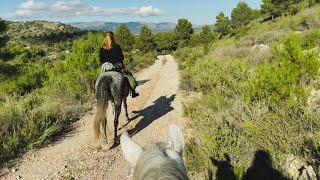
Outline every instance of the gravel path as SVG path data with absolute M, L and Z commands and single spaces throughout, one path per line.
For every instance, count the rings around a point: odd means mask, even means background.
M 85 179 L 104 179 L 117 180 L 130 179 L 130 167 L 121 154 L 120 146 L 110 150 L 106 147 L 101 146 L 93 140 L 93 121 L 96 111 L 95 107 L 91 112 L 89 112 L 78 121 L 73 124 L 74 130 L 65 136 L 60 140 L 44 148 L 27 152 L 17 163 L 17 165 L 11 169 L 3 170 L 0 174 L 0 179 Z M 120 119 L 119 127 L 124 127 L 120 130 L 119 134 L 124 130 L 130 131 L 128 133 L 134 134 L 133 139 L 138 143 L 143 146 L 153 142 L 161 141 L 165 141 L 168 125 L 170 123 L 175 123 L 181 127 L 185 127 L 185 121 L 182 117 L 182 94 L 178 91 L 179 77 L 178 69 L 176 63 L 171 55 L 159 56 L 154 65 L 134 75 L 141 84 L 137 90 L 141 95 L 135 99 L 128 97 L 128 105 L 129 117 L 135 118 L 127 124 L 123 109 Z M 110 109 L 108 112 L 108 129 L 113 131 L 113 120 Z M 112 144 L 112 132 L 110 132 L 108 143 Z

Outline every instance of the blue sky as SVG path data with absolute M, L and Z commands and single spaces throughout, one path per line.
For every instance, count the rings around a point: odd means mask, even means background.
M 154 22 L 172 22 L 176 23 L 180 18 L 186 18 L 195 25 L 214 24 L 216 15 L 222 11 L 229 16 L 233 8 L 235 8 L 238 2 L 243 1 L 247 3 L 252 9 L 259 9 L 262 2 L 262 0 L 227 0 L 223 1 L 213 0 L 60 0 L 56 1 L 52 0 L 1 0 L 0 13 L 0 18 L 7 20 L 20 21 L 39 20 L 43 20 L 65 22 L 87 22 L 94 21 L 117 22 L 131 22 L 135 21 Z

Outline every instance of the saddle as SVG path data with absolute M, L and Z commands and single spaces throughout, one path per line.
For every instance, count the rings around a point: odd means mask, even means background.
M 100 75 L 108 71 L 114 71 L 124 74 L 123 68 L 119 67 L 121 66 L 113 65 L 112 63 L 106 62 L 103 64 L 102 63 Z
M 123 65 L 124 64 L 117 63 L 119 64 L 114 64 L 107 62 L 106 61 L 103 65 L 102 63 L 100 75 L 108 71 L 115 71 L 123 74 L 124 76 L 127 80 L 131 88 L 134 89 L 136 88 L 137 84 L 133 76 L 132 77 L 132 73 L 126 70 L 125 69 Z

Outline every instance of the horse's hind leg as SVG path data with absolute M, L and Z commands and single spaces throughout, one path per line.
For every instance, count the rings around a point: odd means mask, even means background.
M 123 100 L 125 112 L 126 113 L 127 121 L 130 121 L 129 114 L 128 116 L 127 104 L 127 100 L 125 97 Z
M 115 115 L 114 119 L 115 117 L 114 122 L 114 145 L 118 143 L 117 132 L 119 121 L 119 116 L 121 112 L 121 101 L 119 104 L 115 104 Z
M 105 117 L 102 121 L 102 125 L 104 133 L 104 140 L 105 144 L 108 144 L 107 137 L 107 118 Z

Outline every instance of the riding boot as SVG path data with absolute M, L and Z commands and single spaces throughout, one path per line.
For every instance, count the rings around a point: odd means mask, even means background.
M 138 94 L 133 88 L 131 91 L 132 98 L 134 98 L 138 96 L 139 96 L 139 92 Z

